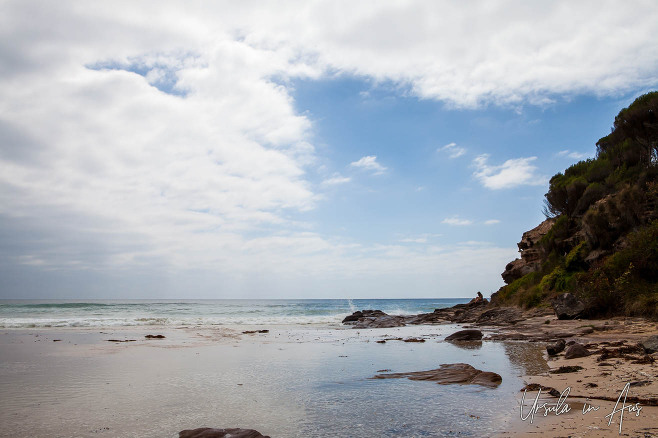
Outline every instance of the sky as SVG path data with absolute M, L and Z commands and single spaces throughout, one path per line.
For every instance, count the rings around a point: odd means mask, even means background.
M 636 97 L 658 87 L 658 4 L 654 1 L 363 1 L 93 2 L 20 0 L 0 2 L 0 298 L 399 298 L 487 296 L 503 285 L 500 275 L 507 263 L 518 256 L 516 244 L 523 233 L 543 221 L 542 202 L 551 176 L 579 160 L 594 157 L 596 141 L 609 132 L 615 115 Z

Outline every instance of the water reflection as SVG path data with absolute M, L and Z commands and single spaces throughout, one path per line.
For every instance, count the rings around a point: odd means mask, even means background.
M 502 343 L 504 348 L 505 353 L 510 362 L 523 370 L 523 375 L 533 375 L 543 373 L 548 371 L 549 367 L 543 355 L 544 349 L 543 344 L 535 343 L 531 343 L 524 341 L 510 341 Z
M 482 348 L 482 342 L 483 341 L 480 340 L 476 341 L 464 341 L 452 342 L 452 345 L 467 350 L 478 350 Z

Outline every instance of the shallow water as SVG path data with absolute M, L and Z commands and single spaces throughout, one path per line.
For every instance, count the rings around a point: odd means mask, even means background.
M 69 334 L 40 333 L 42 344 L 34 341 L 34 334 L 9 332 L 3 334 L 0 352 L 0 420 L 2 436 L 176 436 L 179 430 L 204 426 L 253 428 L 272 437 L 374 437 L 488 436 L 505 428 L 505 422 L 517 409 L 515 396 L 523 385 L 519 376 L 545 366 L 539 344 L 485 342 L 469 344 L 464 348 L 440 341 L 458 326 L 423 326 L 395 329 L 357 330 L 273 330 L 267 335 L 199 344 L 180 331 L 168 335 L 169 344 L 104 344 L 99 334 L 76 334 L 71 338 L 77 345 L 67 343 Z M 403 379 L 371 380 L 378 370 L 389 369 L 394 372 L 417 371 L 438 368 L 441 363 L 467 362 L 478 369 L 500 373 L 504 382 L 496 389 L 475 386 L 447 385 Z M 428 342 L 417 344 L 394 341 L 379 345 L 373 341 L 385 335 L 406 337 L 421 334 L 427 336 Z M 65 344 L 51 342 L 54 336 L 62 337 Z M 98 342 L 83 342 L 85 336 L 94 338 Z M 191 342 L 184 348 L 183 339 Z

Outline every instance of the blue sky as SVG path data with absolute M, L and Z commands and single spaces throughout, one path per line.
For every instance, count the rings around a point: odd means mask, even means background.
M 616 113 L 640 94 L 658 87 L 658 7 L 652 1 L 530 3 L 522 1 L 426 2 L 333 1 L 258 3 L 230 1 L 194 4 L 164 1 L 95 3 L 29 1 L 3 2 L 0 12 L 0 298 L 326 298 L 469 297 L 479 290 L 488 295 L 502 286 L 501 271 L 515 257 L 521 234 L 538 224 L 549 177 L 579 160 L 595 154 L 595 142 L 609 131 Z
M 520 241 L 520 233 L 535 226 L 544 219 L 541 211 L 549 177 L 580 160 L 595 156 L 595 142 L 607 133 L 617 112 L 633 100 L 634 95 L 611 98 L 581 96 L 542 107 L 530 106 L 511 108 L 486 107 L 475 109 L 449 109 L 442 103 L 402 95 L 395 87 L 373 85 L 370 81 L 351 78 L 335 78 L 330 80 L 295 83 L 293 92 L 298 110 L 313 120 L 316 143 L 324 155 L 326 170 L 315 176 L 315 182 L 321 184 L 324 178 L 335 173 L 351 181 L 325 189 L 328 201 L 305 215 L 306 219 L 316 221 L 323 232 L 344 235 L 374 243 L 386 240 L 391 243 L 426 238 L 454 244 L 465 241 L 484 241 L 500 246 Z M 487 189 L 475 175 L 474 159 L 483 154 L 490 154 L 491 165 L 499 165 L 508 159 L 520 157 L 538 157 L 531 163 L 538 168 L 533 174 L 543 182 L 536 185 L 519 184 L 505 189 Z M 387 170 L 379 174 L 354 168 L 349 165 L 364 156 L 374 156 Z M 456 226 L 442 222 L 450 217 L 473 222 L 469 225 Z

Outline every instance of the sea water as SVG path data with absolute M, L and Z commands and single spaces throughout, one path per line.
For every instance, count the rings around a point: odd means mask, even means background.
M 137 326 L 160 325 L 168 326 L 211 325 L 339 325 L 343 318 L 357 310 L 366 309 L 378 309 L 390 314 L 414 314 L 430 312 L 437 308 L 449 307 L 469 301 L 463 298 L 437 298 L 433 299 L 323 299 L 279 300 L 73 300 L 0 300 L 0 328 L 94 327 Z

